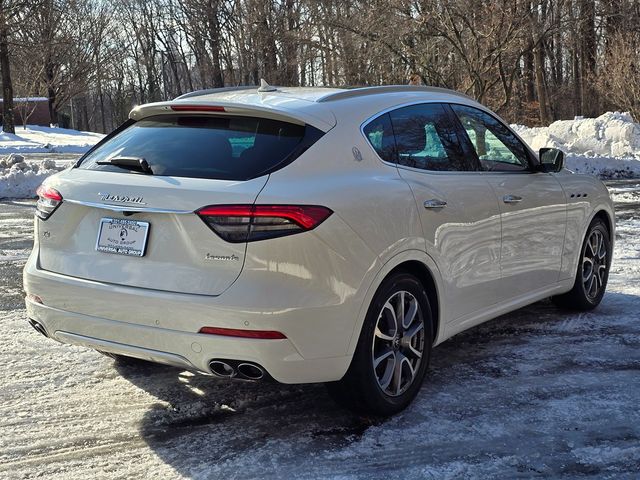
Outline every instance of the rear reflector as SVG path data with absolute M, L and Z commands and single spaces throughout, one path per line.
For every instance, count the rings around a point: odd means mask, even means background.
M 174 111 L 178 111 L 183 112 L 181 111 L 196 112 L 225 112 L 225 108 L 222 106 L 200 105 L 172 105 L 171 108 Z
M 204 207 L 196 212 L 211 229 L 223 239 L 229 242 L 235 243 L 270 239 L 312 230 L 329 217 L 334 212 L 326 207 L 307 205 L 219 205 Z
M 26 295 L 26 299 L 29 301 L 40 304 L 43 304 L 43 302 L 41 298 L 38 296 L 30 293 Z
M 50 187 L 41 184 L 36 191 L 38 198 L 35 215 L 46 221 L 62 202 L 62 195 L 56 190 Z
M 275 331 L 246 330 L 212 327 L 202 327 L 198 333 L 205 334 L 219 335 L 223 336 L 236 337 L 258 339 L 286 339 L 286 336 L 280 332 Z

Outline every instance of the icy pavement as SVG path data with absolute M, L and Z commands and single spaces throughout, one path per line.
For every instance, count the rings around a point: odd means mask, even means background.
M 250 479 L 286 478 L 383 479 L 512 478 L 638 478 L 640 461 L 640 184 L 627 181 L 609 183 L 618 205 L 618 237 L 608 292 L 599 310 L 581 315 L 563 313 L 544 301 L 458 335 L 435 349 L 430 374 L 415 403 L 401 414 L 382 423 L 354 416 L 334 406 L 320 385 L 294 386 L 230 383 L 161 366 L 125 368 L 96 353 L 47 340 L 27 326 L 21 295 L 20 272 L 30 245 L 31 201 L 0 203 L 0 280 L 3 294 L 0 303 L 0 478 L 163 478 Z

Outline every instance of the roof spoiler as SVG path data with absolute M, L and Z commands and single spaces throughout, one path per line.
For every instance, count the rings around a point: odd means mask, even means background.
M 208 114 L 236 116 L 252 116 L 282 121 L 302 125 L 308 124 L 324 132 L 328 131 L 336 125 L 335 115 L 328 110 L 320 112 L 316 111 L 312 112 L 301 110 L 294 110 L 266 105 L 261 105 L 237 103 L 223 100 L 210 100 L 204 101 L 200 99 L 189 102 L 187 97 L 186 102 L 181 96 L 181 100 L 165 102 L 156 102 L 135 107 L 129 114 L 129 118 L 137 121 L 151 116 L 181 113 L 184 114 L 204 115 Z

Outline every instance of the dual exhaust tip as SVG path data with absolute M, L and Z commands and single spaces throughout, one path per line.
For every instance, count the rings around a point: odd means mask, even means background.
M 28 319 L 29 324 L 38 332 L 46 337 L 48 337 L 46 330 L 42 324 L 35 320 L 30 318 L 31 319 Z
M 244 362 L 216 360 L 212 360 L 209 364 L 209 368 L 214 375 L 223 378 L 237 378 L 254 381 L 262 380 L 266 375 L 264 369 L 260 366 L 254 363 Z

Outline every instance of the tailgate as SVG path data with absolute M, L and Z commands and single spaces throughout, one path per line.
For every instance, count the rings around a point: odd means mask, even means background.
M 50 179 L 47 184 L 60 192 L 65 200 L 47 221 L 39 221 L 39 266 L 48 271 L 95 281 L 174 292 L 209 295 L 218 295 L 231 285 L 242 271 L 247 243 L 230 243 L 221 239 L 193 212 L 207 205 L 220 204 L 252 204 L 266 182 L 267 176 L 245 181 L 150 176 L 125 173 L 72 169 Z M 100 246 L 121 239 L 127 245 L 144 248 L 143 256 L 136 256 L 135 248 L 127 254 L 111 253 Z M 103 230 L 100 243 L 98 239 L 101 226 Z M 135 223 L 135 228 L 121 228 Z M 111 227 L 113 234 L 103 231 Z M 147 243 L 142 245 L 144 235 Z

